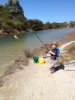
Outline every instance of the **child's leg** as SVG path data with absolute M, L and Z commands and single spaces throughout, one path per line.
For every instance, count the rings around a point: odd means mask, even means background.
M 59 62 L 56 58 L 56 60 L 52 59 L 50 59 L 50 63 L 51 69 L 50 67 L 51 74 L 55 72 L 55 68 L 58 66 Z
M 54 65 L 56 68 L 59 64 L 59 61 L 57 60 L 58 59 L 54 60 Z
M 55 65 L 54 59 L 50 59 L 50 64 L 51 68 L 56 66 Z

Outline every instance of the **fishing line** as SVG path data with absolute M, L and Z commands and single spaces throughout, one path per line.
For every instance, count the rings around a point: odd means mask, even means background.
M 49 51 L 49 50 L 43 42 L 39 37 L 38 35 L 34 33 L 34 34 L 38 40 L 42 43 L 45 48 Z

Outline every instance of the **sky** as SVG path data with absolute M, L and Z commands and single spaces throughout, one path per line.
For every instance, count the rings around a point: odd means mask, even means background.
M 44 22 L 49 22 L 47 21 L 52 22 L 58 22 L 71 21 L 75 21 L 75 0 L 19 0 L 21 5 L 22 6 L 24 11 L 24 15 L 29 19 L 38 19 Z M 6 0 L 0 0 L 0 4 L 6 4 L 4 3 L 8 1 Z

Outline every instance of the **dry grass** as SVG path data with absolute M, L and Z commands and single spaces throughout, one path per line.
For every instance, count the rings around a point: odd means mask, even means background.
M 63 55 L 64 56 L 59 58 L 61 59 L 66 63 L 70 61 L 70 60 L 74 60 L 75 58 L 75 43 L 74 43 L 70 45 L 65 48 L 66 51 L 69 51 Z M 68 34 L 69 35 L 63 36 L 65 37 L 61 39 L 60 42 L 60 47 L 63 43 L 64 44 L 68 42 L 75 40 L 75 31 L 72 32 Z
M 27 58 L 31 58 L 33 56 L 31 51 L 29 49 L 25 49 L 24 52 L 25 57 Z
M 68 54 L 71 60 L 75 59 L 75 43 L 73 43 L 73 44 L 67 47 L 66 49 L 68 52 Z
M 60 57 L 61 60 L 62 58 L 63 62 L 67 63 L 71 60 L 74 60 L 75 58 L 75 43 L 74 43 L 70 45 L 65 48 L 65 50 L 68 52 L 64 54 Z
M 75 43 L 73 44 L 67 48 L 68 52 L 72 52 L 75 51 Z
M 66 35 L 60 40 L 61 44 L 62 44 L 75 40 L 75 31 L 72 32 Z

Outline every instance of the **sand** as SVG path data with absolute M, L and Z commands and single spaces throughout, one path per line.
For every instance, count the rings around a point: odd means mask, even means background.
M 75 100 L 75 65 L 70 65 L 65 67 L 65 70 L 60 70 L 54 73 L 55 74 L 50 74 L 50 69 L 49 71 L 50 66 L 49 61 L 49 57 L 47 60 L 46 58 L 46 63 L 42 65 L 38 64 L 34 64 L 33 60 L 31 60 L 29 61 L 29 65 L 27 66 L 23 66 L 24 68 L 24 70 L 20 71 L 17 70 L 17 72 L 9 76 L 7 76 L 6 81 L 7 82 L 5 82 L 3 87 L 0 87 L 0 100 Z

